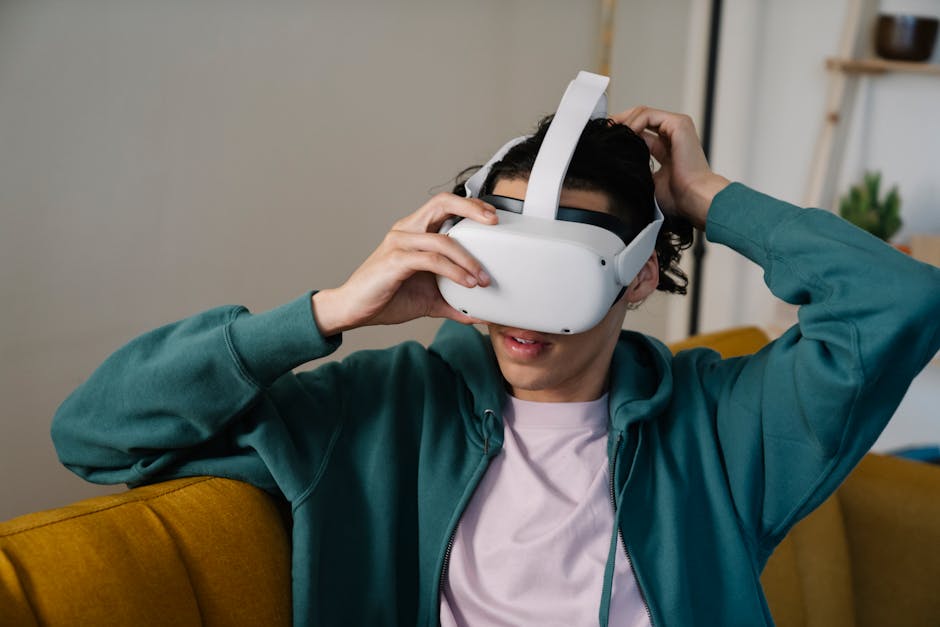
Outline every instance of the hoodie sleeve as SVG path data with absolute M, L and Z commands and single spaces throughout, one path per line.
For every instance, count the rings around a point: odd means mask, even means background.
M 760 352 L 747 358 L 711 362 L 703 368 L 703 385 L 717 394 L 716 430 L 720 453 L 738 513 L 767 555 L 798 520 L 809 513 L 831 494 L 874 443 L 902 399 L 912 379 L 940 349 L 940 270 L 908 257 L 829 212 L 795 207 L 734 183 L 714 198 L 706 226 L 709 240 L 729 246 L 763 267 L 767 287 L 780 299 L 799 306 L 798 323 Z
M 328 363 L 303 379 L 283 376 L 302 363 L 331 354 L 340 344 L 340 336 L 323 338 L 315 324 L 309 294 L 269 312 L 253 315 L 242 307 L 223 307 L 156 329 L 134 340 L 110 356 L 59 408 L 52 422 L 52 436 L 60 460 L 71 470 L 91 482 L 138 484 L 188 475 L 211 474 L 245 480 L 268 490 L 283 492 L 288 499 L 305 487 L 326 455 L 342 409 L 343 388 L 340 364 Z M 300 414 L 319 418 L 304 426 Z

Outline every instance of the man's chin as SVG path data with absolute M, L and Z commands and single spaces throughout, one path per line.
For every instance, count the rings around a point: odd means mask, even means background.
M 538 392 L 546 389 L 551 386 L 550 375 L 544 368 L 540 368 L 512 363 L 500 363 L 500 367 L 502 375 L 507 384 L 508 388 L 512 391 L 518 390 L 523 391 Z

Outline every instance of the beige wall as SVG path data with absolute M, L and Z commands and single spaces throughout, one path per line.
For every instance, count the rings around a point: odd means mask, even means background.
M 47 434 L 53 410 L 113 349 L 147 329 L 218 304 L 242 303 L 257 311 L 275 306 L 311 288 L 337 285 L 357 266 L 396 218 L 414 209 L 465 166 L 483 161 L 505 138 L 528 130 L 539 116 L 553 110 L 564 86 L 578 69 L 593 68 L 599 11 L 591 1 L 442 1 L 300 2 L 88 0 L 82 2 L 26 0 L 0 3 L 0 395 L 4 403 L 0 433 L 0 519 L 115 489 L 86 485 L 59 466 Z M 681 3 L 621 2 L 611 105 L 623 108 L 640 100 L 675 108 L 681 103 L 686 25 Z M 390 344 L 410 337 L 428 341 L 437 325 L 432 321 L 348 334 L 345 350 Z M 655 299 L 629 323 L 654 333 L 663 329 L 666 301 Z
M 845 0 L 822 3 L 812 0 L 772 0 L 758 4 L 748 0 L 728 0 L 724 5 L 712 166 L 727 176 L 795 204 L 804 204 L 816 141 L 823 125 L 829 77 L 824 65 L 826 56 L 836 56 L 849 2 Z M 897 184 L 901 191 L 904 227 L 896 239 L 901 242 L 912 233 L 940 233 L 938 162 L 940 155 L 940 81 L 924 74 L 888 74 L 860 79 L 854 108 L 843 112 L 850 128 L 842 171 L 835 173 L 836 195 L 842 195 L 868 170 L 880 170 L 886 186 Z M 702 329 L 706 331 L 741 324 L 773 325 L 781 329 L 797 320 L 792 308 L 782 308 L 765 287 L 761 268 L 722 246 L 709 246 L 704 283 Z M 935 0 L 882 0 L 878 5 L 882 11 L 940 16 L 940 3 Z M 940 47 L 936 48 L 932 62 L 940 62 Z

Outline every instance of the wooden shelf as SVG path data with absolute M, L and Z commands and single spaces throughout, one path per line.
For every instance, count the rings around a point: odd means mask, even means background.
M 872 74 L 882 74 L 892 72 L 925 74 L 940 76 L 940 64 L 934 63 L 893 61 L 875 58 L 865 59 L 829 58 L 825 61 L 827 69 L 841 71 L 849 73 Z

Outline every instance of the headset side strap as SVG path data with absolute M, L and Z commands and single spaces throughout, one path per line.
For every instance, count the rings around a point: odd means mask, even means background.
M 512 139 L 505 144 L 491 157 L 487 163 L 476 172 L 465 182 L 464 187 L 467 197 L 478 197 L 481 189 L 493 165 L 504 157 L 509 150 L 518 144 L 526 140 L 529 136 L 525 135 Z
M 624 250 L 619 253 L 614 261 L 618 278 L 618 283 L 623 286 L 628 286 L 636 276 L 653 253 L 658 235 L 664 221 L 664 216 L 654 198 L 655 209 L 654 220 L 645 227 Z

